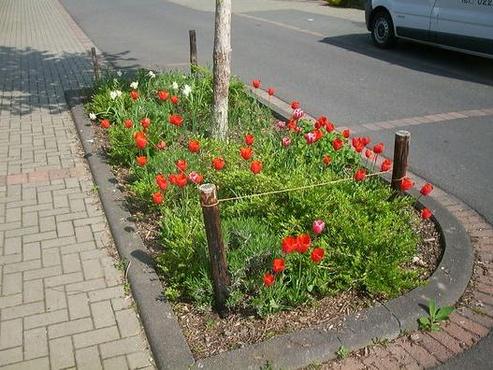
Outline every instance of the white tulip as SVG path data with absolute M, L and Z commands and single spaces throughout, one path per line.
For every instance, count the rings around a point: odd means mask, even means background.
M 130 86 L 132 89 L 136 90 L 138 87 L 138 81 L 135 81 L 131 83 Z
M 184 96 L 188 97 L 192 90 L 192 88 L 188 85 L 186 84 L 183 89 L 182 92 Z
M 110 97 L 113 101 L 114 100 L 116 99 L 118 95 L 116 91 L 111 91 L 110 93 Z
M 96 120 L 97 117 L 96 114 L 92 113 L 89 113 L 89 116 L 90 120 L 94 120 L 92 121 Z
M 154 78 L 156 75 L 155 74 L 151 69 L 148 73 L 149 78 Z
M 177 82 L 173 82 L 172 84 L 172 88 L 175 90 L 178 90 L 179 87 Z
M 121 70 L 117 70 L 116 73 L 118 77 L 121 77 L 123 74 Z

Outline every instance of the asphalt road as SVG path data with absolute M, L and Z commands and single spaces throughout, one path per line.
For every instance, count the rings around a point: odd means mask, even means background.
M 360 19 L 353 16 L 348 20 L 335 15 L 314 1 L 303 3 L 290 0 L 253 1 L 254 6 L 242 6 L 249 1 L 237 0 L 234 5 L 237 9 L 233 16 L 232 45 L 233 72 L 246 81 L 259 77 L 265 86 L 276 86 L 279 97 L 287 101 L 297 98 L 312 115 L 325 114 L 338 125 L 353 125 L 472 109 L 493 108 L 493 61 L 404 42 L 395 50 L 380 50 L 371 45 L 362 14 Z M 185 68 L 188 60 L 188 29 L 197 30 L 199 63 L 211 65 L 214 14 L 204 0 L 181 0 L 186 6 L 163 0 L 61 0 L 67 9 L 87 34 L 112 62 L 121 67 L 133 68 L 139 66 L 170 68 Z M 493 224 L 493 115 L 405 127 L 412 132 L 410 165 L 412 170 L 466 202 Z M 375 140 L 384 140 L 390 154 L 393 149 L 393 129 L 367 133 Z

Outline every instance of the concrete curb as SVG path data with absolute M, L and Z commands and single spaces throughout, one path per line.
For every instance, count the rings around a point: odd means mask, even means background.
M 158 368 L 187 368 L 226 369 L 237 368 L 254 369 L 270 364 L 275 368 L 294 369 L 336 358 L 336 351 L 341 346 L 354 350 L 366 346 L 376 339 L 393 339 L 404 331 L 417 329 L 417 319 L 426 314 L 427 301 L 434 298 L 440 306 L 454 304 L 462 295 L 471 277 L 474 258 L 474 253 L 464 228 L 450 212 L 430 197 L 423 198 L 420 205 L 434 210 L 434 217 L 439 226 L 445 245 L 445 250 L 438 268 L 429 279 L 426 285 L 417 288 L 393 300 L 380 304 L 348 317 L 341 328 L 329 330 L 322 327 L 308 328 L 194 362 L 192 355 L 169 305 L 161 297 L 162 287 L 141 239 L 135 231 L 135 227 L 129 220 L 130 214 L 121 207 L 121 194 L 110 181 L 113 177 L 109 167 L 102 157 L 97 155 L 89 140 L 93 137 L 92 126 L 83 110 L 81 93 L 66 95 L 95 181 L 98 187 L 105 212 L 120 255 L 132 262 L 128 276 Z M 287 104 L 276 98 L 266 98 L 261 92 L 253 91 L 259 100 L 271 109 L 277 117 L 286 119 L 290 114 Z
M 188 368 L 194 361 L 189 347 L 171 308 L 162 295 L 163 287 L 154 269 L 153 262 L 136 230 L 130 214 L 122 205 L 123 195 L 117 187 L 114 177 L 109 166 L 92 143 L 94 135 L 92 124 L 88 119 L 82 104 L 84 96 L 83 92 L 66 92 L 66 99 L 71 111 L 92 175 L 97 186 L 103 207 L 112 235 L 121 258 L 128 261 L 127 276 L 152 352 L 158 368 L 163 369 L 177 369 Z

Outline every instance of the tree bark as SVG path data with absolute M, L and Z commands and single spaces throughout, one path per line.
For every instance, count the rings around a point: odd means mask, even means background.
M 213 63 L 214 87 L 213 112 L 214 122 L 215 126 L 213 130 L 213 136 L 222 139 L 226 139 L 228 132 L 228 99 L 230 75 L 231 44 L 230 40 L 231 28 L 231 0 L 216 0 L 215 25 Z

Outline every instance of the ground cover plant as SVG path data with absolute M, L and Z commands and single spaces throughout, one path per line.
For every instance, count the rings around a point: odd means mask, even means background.
M 380 167 L 363 168 L 362 154 L 372 161 L 385 150 L 382 143 L 371 143 L 370 137 L 353 137 L 347 129 L 339 133 L 324 115 L 313 122 L 305 118 L 299 102 L 292 102 L 292 118 L 286 122 L 276 120 L 268 109 L 259 104 L 240 80 L 233 79 L 230 88 L 230 130 L 227 142 L 212 138 L 212 74 L 199 68 L 194 74 L 141 72 L 129 79 L 110 74 L 98 84 L 86 108 L 91 119 L 108 131 L 109 160 L 115 165 L 129 169 L 128 186 L 134 203 L 151 218 L 159 221 L 161 250 L 155 257 L 157 266 L 165 281 L 165 294 L 172 301 L 190 302 L 207 310 L 214 302 L 205 234 L 197 187 L 204 182 L 215 183 L 219 189 L 222 225 L 231 282 L 229 310 L 263 316 L 309 303 L 320 298 L 352 290 L 377 298 L 393 297 L 419 284 L 419 270 L 410 268 L 420 237 L 413 226 L 421 222 L 414 209 L 412 197 L 397 196 L 372 173 L 391 170 L 391 161 L 384 161 Z M 408 190 L 414 184 L 407 178 L 402 180 L 402 190 Z M 264 196 L 241 197 L 264 192 L 280 192 Z M 433 189 L 428 183 L 421 193 L 426 196 Z M 261 88 L 261 81 L 253 80 L 252 88 Z M 432 214 L 425 208 L 421 218 L 429 218 Z M 275 89 L 267 88 L 269 95 L 275 95 Z M 295 191 L 281 192 L 292 188 L 304 188 Z

